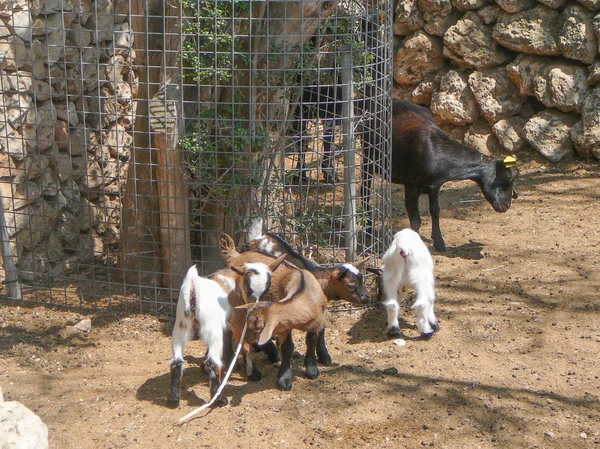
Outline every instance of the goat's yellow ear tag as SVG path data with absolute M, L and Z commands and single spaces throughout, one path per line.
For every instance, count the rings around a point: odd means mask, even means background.
M 509 168 L 517 165 L 517 161 L 515 157 L 511 156 L 507 156 L 504 160 L 505 167 Z

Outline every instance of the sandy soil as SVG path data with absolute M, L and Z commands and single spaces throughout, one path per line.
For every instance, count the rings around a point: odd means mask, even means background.
M 51 448 L 107 448 L 270 447 L 525 448 L 600 448 L 600 168 L 596 162 L 575 162 L 555 166 L 530 160 L 522 165 L 519 186 L 520 198 L 506 214 L 495 214 L 472 182 L 448 183 L 442 194 L 442 228 L 449 250 L 444 254 L 435 253 L 440 332 L 429 340 L 418 339 L 411 310 L 401 312 L 405 346 L 399 346 L 385 336 L 385 313 L 378 308 L 329 310 L 328 345 L 335 364 L 322 368 L 318 380 L 303 379 L 301 357 L 295 358 L 293 391 L 281 392 L 275 388 L 276 369 L 259 354 L 256 358 L 265 378 L 250 384 L 236 372 L 226 392 L 231 404 L 214 410 L 179 428 L 173 423 L 208 399 L 207 378 L 198 364 L 205 350 L 199 341 L 189 343 L 182 406 L 174 411 L 165 406 L 169 377 L 171 323 L 151 316 L 88 313 L 0 302 L 0 383 L 6 400 L 18 400 L 37 413 L 49 427 Z M 402 206 L 402 189 L 396 189 L 396 230 L 408 225 Z M 92 319 L 92 330 L 87 336 L 68 328 L 85 317 Z M 429 235 L 431 225 L 426 215 L 422 234 Z M 301 336 L 296 334 L 297 350 L 303 352 Z

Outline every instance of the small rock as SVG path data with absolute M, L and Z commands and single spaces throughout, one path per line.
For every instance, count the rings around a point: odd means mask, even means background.
M 550 431 L 549 431 L 545 433 L 545 436 L 549 437 L 551 439 L 556 439 L 556 437 L 554 433 Z
M 92 327 L 91 323 L 91 319 L 87 318 L 89 319 L 86 319 L 82 320 L 73 326 L 75 328 L 81 331 L 82 332 L 86 333 L 90 332 Z
M 391 367 L 383 370 L 383 373 L 387 375 L 394 375 L 398 374 L 398 369 L 395 367 Z
M 400 347 L 402 347 L 406 346 L 406 341 L 402 339 L 397 339 L 393 341 L 394 344 Z
M 587 439 L 588 437 L 588 436 L 585 432 L 581 432 L 579 436 L 579 437 L 583 439 Z

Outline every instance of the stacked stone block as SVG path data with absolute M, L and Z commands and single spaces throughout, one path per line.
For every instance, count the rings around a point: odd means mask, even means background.
M 395 9 L 395 56 L 394 65 L 395 95 L 430 107 L 435 117 L 449 133 L 482 152 L 516 153 L 530 147 L 554 163 L 572 155 L 600 158 L 600 59 L 598 55 L 600 31 L 600 0 L 398 0 Z
M 22 280 L 28 282 L 57 277 L 91 263 L 96 258 L 106 259 L 119 238 L 120 198 L 131 150 L 134 110 L 132 86 L 135 80 L 131 69 L 133 37 L 128 18 L 128 1 L 117 0 L 0 0 L 0 195 L 12 248 Z

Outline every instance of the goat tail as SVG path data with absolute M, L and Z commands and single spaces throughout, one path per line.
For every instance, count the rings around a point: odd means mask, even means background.
M 220 251 L 221 252 L 221 256 L 225 263 L 229 264 L 235 257 L 239 256 L 239 254 L 235 247 L 235 244 L 231 236 L 225 233 L 221 233 L 218 238 Z

